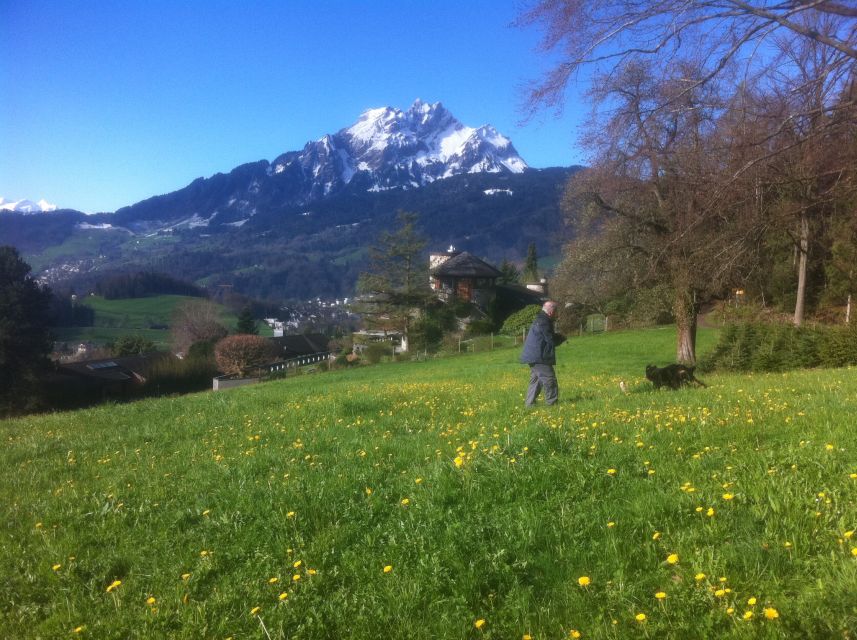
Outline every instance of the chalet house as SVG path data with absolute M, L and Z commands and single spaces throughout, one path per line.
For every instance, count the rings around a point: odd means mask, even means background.
M 363 353 L 372 343 L 382 343 L 387 344 L 391 347 L 394 354 L 404 353 L 408 351 L 408 339 L 402 332 L 393 330 L 362 330 L 352 333 L 353 345 L 352 352 L 359 355 Z
M 502 275 L 500 271 L 491 265 L 467 252 L 458 252 L 451 246 L 447 252 L 430 254 L 430 284 L 432 289 L 441 300 L 448 301 L 456 300 L 473 303 L 484 308 L 496 295 L 496 281 Z

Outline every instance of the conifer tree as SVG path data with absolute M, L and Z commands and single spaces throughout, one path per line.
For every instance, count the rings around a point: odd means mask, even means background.
M 530 243 L 528 247 L 527 256 L 522 276 L 526 282 L 536 282 L 539 280 L 538 259 L 535 243 Z

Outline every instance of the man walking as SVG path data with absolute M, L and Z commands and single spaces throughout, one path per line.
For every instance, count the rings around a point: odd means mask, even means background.
M 530 366 L 531 375 L 525 403 L 528 406 L 533 406 L 540 391 L 544 389 L 545 404 L 552 405 L 558 401 L 558 385 L 554 369 L 555 361 L 555 347 L 564 342 L 565 337 L 554 332 L 554 317 L 556 313 L 557 303 L 553 301 L 546 301 L 537 315 L 530 328 L 525 340 L 520 361 Z

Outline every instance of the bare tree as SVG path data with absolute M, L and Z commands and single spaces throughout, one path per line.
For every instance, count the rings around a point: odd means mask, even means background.
M 531 86 L 526 105 L 530 114 L 547 107 L 561 112 L 569 87 L 581 73 L 590 73 L 589 97 L 596 113 L 587 135 L 598 186 L 593 195 L 603 213 L 633 221 L 671 250 L 669 265 L 650 258 L 649 263 L 672 273 L 671 282 L 689 296 L 675 308 L 679 331 L 678 359 L 686 361 L 692 354 L 687 347 L 693 332 L 693 307 L 699 299 L 692 261 L 720 262 L 713 275 L 729 276 L 753 242 L 725 243 L 712 254 L 694 254 L 690 235 L 708 243 L 704 220 L 716 220 L 716 208 L 733 223 L 738 211 L 760 216 L 786 210 L 798 222 L 794 237 L 798 258 L 799 292 L 794 322 L 801 320 L 813 220 L 823 210 L 854 165 L 837 161 L 829 151 L 836 136 L 831 127 L 854 114 L 854 99 L 849 89 L 857 73 L 857 9 L 852 4 L 820 0 L 769 2 L 765 0 L 603 0 L 537 0 L 520 16 L 519 25 L 535 25 L 543 29 L 542 49 L 561 58 L 549 73 Z M 639 198 L 619 207 L 608 197 L 611 172 L 622 178 L 646 182 L 652 202 Z M 670 86 L 670 90 L 638 91 L 633 83 L 623 88 L 640 68 L 647 69 L 655 85 Z M 708 99 L 729 86 L 730 101 L 714 108 Z M 783 228 L 782 218 L 766 220 L 767 229 Z M 692 110 L 710 109 L 704 120 L 692 116 Z M 730 279 L 712 278 L 705 290 Z
M 699 306 L 722 293 L 744 266 L 758 230 L 728 189 L 731 152 L 728 138 L 720 134 L 725 104 L 714 84 L 696 84 L 692 68 L 680 64 L 669 70 L 657 69 L 646 63 L 630 64 L 596 84 L 597 98 L 613 105 L 609 117 L 591 130 L 598 133 L 585 139 L 594 155 L 593 167 L 573 179 L 565 199 L 568 206 L 582 199 L 587 213 L 576 220 L 578 240 L 569 250 L 570 257 L 559 271 L 581 267 L 579 250 L 583 248 L 593 270 L 607 264 L 594 281 L 604 288 L 653 289 L 668 290 L 678 330 L 677 357 L 679 362 L 694 363 Z M 674 106 L 668 110 L 655 107 L 668 102 Z
M 645 58 L 664 64 L 680 59 L 694 59 L 700 68 L 695 83 L 705 84 L 729 68 L 739 64 L 744 78 L 777 70 L 776 53 L 768 48 L 773 38 L 785 34 L 793 38 L 812 40 L 830 51 L 831 67 L 854 69 L 857 62 L 857 9 L 850 3 L 821 0 L 785 0 L 778 2 L 762 0 L 603 0 L 596 2 L 585 0 L 536 0 L 522 13 L 517 22 L 521 26 L 537 25 L 544 33 L 540 48 L 547 53 L 559 53 L 561 59 L 546 76 L 532 86 L 527 104 L 532 111 L 545 107 L 562 108 L 568 86 L 584 68 L 594 68 L 596 74 L 605 73 Z
M 171 324 L 171 331 L 174 349 L 177 353 L 186 354 L 193 344 L 201 342 L 209 342 L 213 343 L 227 335 L 228 331 L 225 326 L 221 323 L 219 307 L 210 301 L 199 299 L 194 299 L 181 304 L 175 310 Z

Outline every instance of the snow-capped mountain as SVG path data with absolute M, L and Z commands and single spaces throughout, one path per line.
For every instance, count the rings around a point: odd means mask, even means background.
M 4 198 L 0 197 L 0 211 L 6 211 L 30 214 L 46 212 L 52 212 L 58 209 L 57 205 L 51 204 L 42 199 L 37 202 L 25 199 L 16 201 L 8 201 Z
M 286 153 L 274 160 L 270 170 L 276 175 L 296 165 L 315 179 L 313 196 L 326 195 L 349 183 L 357 172 L 367 172 L 371 190 L 418 187 L 433 181 L 464 173 L 489 172 L 523 172 L 528 166 L 516 151 L 510 140 L 488 125 L 475 128 L 465 126 L 439 103 L 430 104 L 417 100 L 407 111 L 386 107 L 366 110 L 354 125 L 307 144 L 301 152 Z
M 140 222 L 170 222 L 180 228 L 203 228 L 222 224 L 239 225 L 256 215 L 309 204 L 346 192 L 350 194 L 417 188 L 439 180 L 462 174 L 488 173 L 498 175 L 522 174 L 528 167 L 509 140 L 489 125 L 473 128 L 464 125 L 439 103 L 430 104 L 417 100 L 407 111 L 386 107 L 366 110 L 353 125 L 306 144 L 302 150 L 284 153 L 271 162 L 264 160 L 239 166 L 228 173 L 198 179 L 184 188 L 169 194 L 154 197 L 115 212 L 121 223 L 141 228 Z

